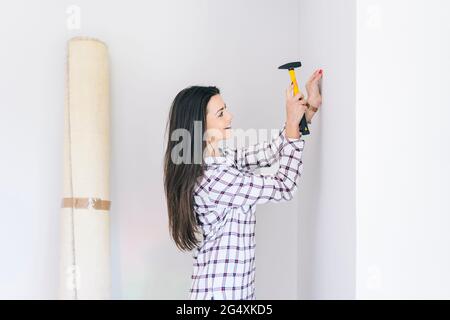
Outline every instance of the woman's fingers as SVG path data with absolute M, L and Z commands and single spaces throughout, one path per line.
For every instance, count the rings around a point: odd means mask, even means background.
M 310 77 L 308 81 L 307 82 L 309 83 L 315 80 L 317 80 L 321 78 L 322 77 L 322 73 L 320 73 L 320 70 L 322 69 L 317 69 Z
M 299 100 L 304 102 L 306 105 L 306 101 L 304 101 L 305 97 L 303 93 L 299 92 L 295 95 L 293 94 L 294 90 L 294 86 L 292 83 L 288 88 L 287 87 L 285 91 L 286 97 L 286 99 L 289 100 L 291 99 L 295 101 Z
M 286 99 L 289 99 L 293 97 L 294 85 L 293 86 L 292 82 L 290 86 L 286 88 Z
M 294 96 L 294 100 L 300 100 L 304 99 L 304 97 L 303 93 L 300 92 L 298 93 Z
M 287 87 L 286 90 L 286 99 L 289 99 L 291 96 L 291 91 L 290 87 Z
M 309 82 L 310 82 L 318 75 L 319 69 L 315 71 L 310 77 L 308 81 Z

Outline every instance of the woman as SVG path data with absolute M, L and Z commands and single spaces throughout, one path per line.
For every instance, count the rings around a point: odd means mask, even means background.
M 165 157 L 164 182 L 168 210 L 170 234 L 180 250 L 193 250 L 193 271 L 189 299 L 255 299 L 255 205 L 269 202 L 281 202 L 291 200 L 297 188 L 296 181 L 302 171 L 302 154 L 305 142 L 301 137 L 299 125 L 304 113 L 309 124 L 321 102 L 319 82 L 322 76 L 322 70 L 316 70 L 307 82 L 308 102 L 301 93 L 293 96 L 293 85 L 286 90 L 286 122 L 277 137 L 270 141 L 244 148 L 234 149 L 218 147 L 219 141 L 230 138 L 232 115 L 228 110 L 221 96 L 218 88 L 196 86 L 187 88 L 178 93 L 172 104 L 167 125 L 169 133 Z M 279 169 L 276 174 L 263 176 L 254 172 L 257 168 L 269 166 L 279 160 Z M 202 234 L 201 240 L 196 237 L 197 232 Z M 179 143 L 180 134 L 183 139 Z

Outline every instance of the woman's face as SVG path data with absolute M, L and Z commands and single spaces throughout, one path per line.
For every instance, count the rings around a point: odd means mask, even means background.
M 207 105 L 206 127 L 207 131 L 207 139 L 211 139 L 211 140 L 216 142 L 221 140 L 225 140 L 231 137 L 231 124 L 233 116 L 228 110 L 226 105 L 223 100 L 219 93 L 210 98 L 210 100 Z

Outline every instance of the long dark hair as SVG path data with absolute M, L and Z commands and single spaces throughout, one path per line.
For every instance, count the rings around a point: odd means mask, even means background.
M 189 251 L 198 246 L 199 240 L 195 237 L 198 230 L 197 218 L 194 211 L 193 193 L 197 179 L 203 175 L 203 154 L 207 142 L 202 140 L 206 127 L 206 121 L 207 105 L 211 97 L 220 93 L 219 88 L 212 86 L 192 86 L 182 90 L 177 94 L 172 103 L 166 127 L 167 141 L 164 162 L 164 184 L 168 213 L 170 234 L 178 248 L 183 251 Z M 176 128 L 190 134 L 190 139 L 183 139 L 181 143 L 183 147 L 183 155 L 172 152 L 179 141 L 172 141 L 172 134 Z M 194 132 L 194 122 L 201 123 L 202 133 Z M 181 163 L 177 160 L 184 159 Z

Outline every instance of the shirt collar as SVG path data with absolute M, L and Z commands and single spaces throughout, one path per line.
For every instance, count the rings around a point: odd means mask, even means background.
M 205 164 L 221 164 L 226 162 L 226 157 L 224 156 L 207 156 L 209 157 L 205 157 L 204 160 Z
M 227 164 L 231 165 L 233 162 L 228 156 L 227 158 L 227 154 L 223 149 L 219 148 L 221 151 L 221 155 L 215 156 L 208 156 L 204 158 L 204 162 L 206 165 L 223 164 Z

